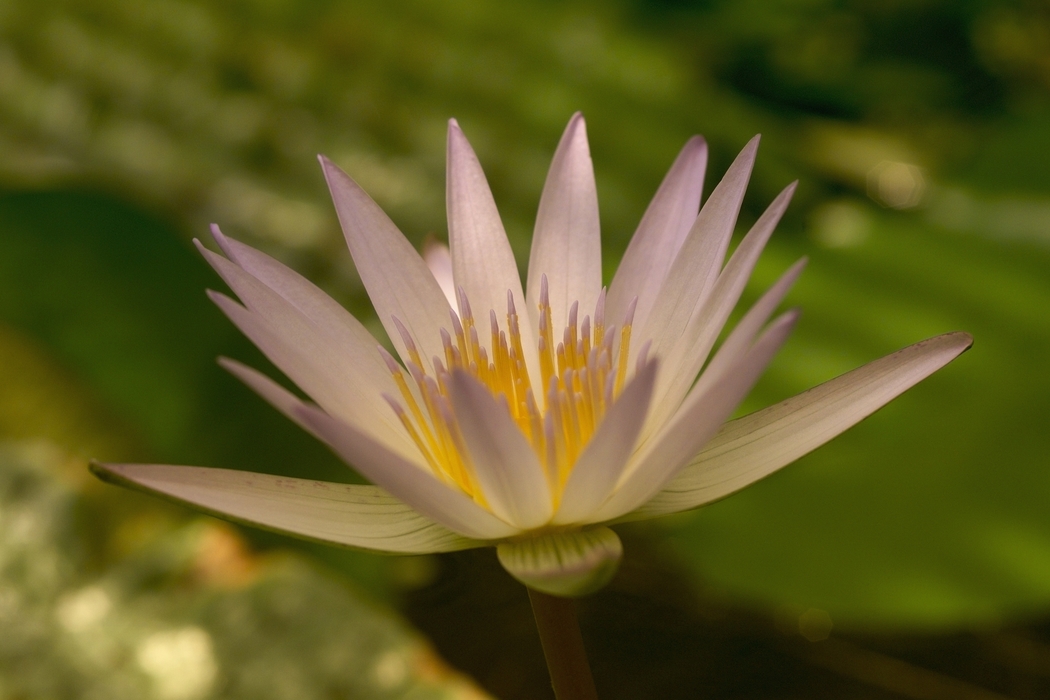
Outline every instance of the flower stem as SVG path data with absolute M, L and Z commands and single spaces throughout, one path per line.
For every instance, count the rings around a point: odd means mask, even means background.
M 553 687 L 557 700 L 598 700 L 578 623 L 574 599 L 546 595 L 529 587 L 528 591 Z

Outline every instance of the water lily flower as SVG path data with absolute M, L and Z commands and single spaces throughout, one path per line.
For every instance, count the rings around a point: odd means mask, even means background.
M 769 321 L 802 269 L 804 260 L 789 268 L 711 353 L 773 229 L 793 196 L 794 183 L 781 192 L 724 262 L 758 147 L 758 137 L 748 143 L 700 209 L 707 146 L 699 136 L 687 142 L 650 204 L 609 287 L 602 286 L 598 203 L 584 120 L 578 113 L 570 121 L 557 147 L 541 197 L 524 288 L 488 184 L 474 152 L 454 120 L 448 129 L 447 200 L 449 247 L 431 246 L 422 257 L 359 185 L 327 159 L 320 159 L 353 260 L 398 357 L 387 352 L 352 315 L 307 280 L 270 257 L 212 229 L 221 255 L 196 245 L 241 301 L 211 292 L 218 307 L 311 399 L 307 401 L 235 360 L 220 359 L 223 366 L 295 422 L 324 442 L 375 485 L 325 483 L 258 473 L 184 466 L 93 464 L 101 478 L 150 491 L 232 520 L 336 545 L 408 555 L 495 545 L 506 571 L 533 589 L 560 596 L 583 595 L 607 583 L 622 556 L 622 544 L 609 524 L 690 510 L 724 497 L 792 462 L 844 431 L 956 357 L 973 342 L 965 333 L 951 333 L 918 343 L 769 408 L 727 422 L 787 337 L 798 316 L 794 310 Z

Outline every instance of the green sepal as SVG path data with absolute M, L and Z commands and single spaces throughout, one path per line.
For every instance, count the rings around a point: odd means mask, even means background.
M 595 592 L 607 584 L 616 572 L 623 553 L 622 543 L 616 533 L 604 526 L 587 529 L 547 534 L 524 540 L 500 543 L 497 548 L 497 555 L 504 568 L 516 579 L 528 587 L 547 594 L 564 597 L 579 597 Z

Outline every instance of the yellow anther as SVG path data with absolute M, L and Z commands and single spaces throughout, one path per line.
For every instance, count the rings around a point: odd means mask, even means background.
M 486 505 L 450 399 L 449 382 L 453 372 L 466 372 L 484 385 L 508 412 L 543 465 L 551 485 L 551 493 L 555 508 L 575 463 L 597 430 L 610 404 L 621 391 L 627 376 L 635 301 L 629 307 L 620 331 L 604 326 L 605 289 L 600 293 L 593 317 L 585 314 L 579 324 L 579 303 L 572 303 L 559 342 L 555 343 L 546 277 L 541 280 L 537 347 L 539 363 L 541 396 L 535 396 L 529 372 L 513 295 L 508 291 L 506 326 L 501 330 L 496 312 L 489 310 L 490 332 L 487 346 L 482 344 L 464 289 L 457 289 L 458 312 L 450 313 L 452 331 L 440 330 L 442 352 L 425 366 L 416 344 L 401 320 L 393 319 L 409 359 L 405 364 L 417 388 L 411 388 L 401 367 L 387 352 L 381 351 L 400 394 L 401 402 L 385 396 L 430 469 L 440 478 L 455 485 L 481 505 Z
M 581 326 L 581 334 L 580 341 L 582 345 L 581 357 L 586 361 L 589 359 L 591 349 L 590 318 L 589 316 L 585 316 Z
M 628 366 L 628 360 L 631 335 L 631 325 L 625 325 L 621 330 L 620 343 L 616 378 L 615 389 L 615 393 L 619 394 L 623 387 Z

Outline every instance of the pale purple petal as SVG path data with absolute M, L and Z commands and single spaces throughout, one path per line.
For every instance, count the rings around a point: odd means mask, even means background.
M 506 318 L 508 290 L 513 296 L 515 308 L 522 314 L 526 307 L 517 265 L 485 176 L 474 152 L 455 120 L 449 120 L 447 155 L 447 213 L 455 286 L 463 288 L 476 318 L 485 319 L 493 309 L 501 321 Z M 532 323 L 525 316 L 519 324 L 526 363 L 531 376 L 539 376 L 538 358 L 534 351 L 535 343 Z M 493 355 L 485 333 L 480 340 Z
M 298 274 L 263 253 L 222 235 L 216 226 L 212 233 L 220 247 L 230 257 L 229 261 L 204 248 L 198 240 L 193 241 L 204 257 L 252 312 L 264 318 L 273 330 L 292 347 L 299 345 L 307 335 L 311 345 L 324 348 L 325 365 L 333 372 L 332 383 L 337 386 L 345 386 L 345 391 L 375 396 L 397 391 L 389 372 L 377 349 L 378 342 L 357 320 L 330 297 Z
M 209 292 L 210 297 L 236 326 L 284 373 L 325 410 L 365 432 L 408 459 L 423 460 L 418 450 L 408 437 L 393 411 L 376 410 L 374 401 L 362 401 L 361 396 L 379 396 L 371 386 L 360 382 L 354 367 L 354 358 L 336 348 L 313 329 L 306 320 L 292 312 L 287 317 L 267 316 L 249 310 L 222 294 Z M 275 317 L 280 326 L 275 328 Z
M 214 239 L 226 256 L 235 264 L 285 299 L 322 332 L 332 335 L 337 342 L 359 358 L 359 362 L 372 364 L 374 370 L 382 371 L 383 365 L 375 350 L 377 342 L 364 326 L 337 302 L 301 275 L 264 253 L 223 235 L 218 226 L 212 225 L 211 230 Z M 245 303 L 252 306 L 248 299 L 241 298 Z
M 450 378 L 449 387 L 453 409 L 466 445 L 474 472 L 488 505 L 499 517 L 522 529 L 531 529 L 547 523 L 553 512 L 552 498 L 546 474 L 533 449 L 504 406 L 500 404 L 486 387 L 466 372 L 456 370 Z
M 595 522 L 611 520 L 646 503 L 670 481 L 690 458 L 714 435 L 748 393 L 791 331 L 798 316 L 798 312 L 789 312 L 773 322 L 748 352 L 734 361 L 731 367 L 721 375 L 720 379 L 702 391 L 690 393 L 680 410 L 664 430 L 638 451 L 626 475 L 613 495 L 588 521 Z
M 652 339 L 652 352 L 659 356 L 669 351 L 685 330 L 689 321 L 699 310 L 716 283 L 734 228 L 757 152 L 759 137 L 755 136 L 743 149 L 705 203 L 673 262 L 654 303 L 652 311 L 643 328 L 639 328 L 639 337 Z
M 793 462 L 850 428 L 950 362 L 972 345 L 970 334 L 956 332 L 925 340 L 838 377 L 775 405 L 728 423 L 674 479 L 650 501 L 627 517 L 632 520 L 653 517 L 698 507 L 729 495 Z
M 620 478 L 634 449 L 648 411 L 657 372 L 657 361 L 649 361 L 635 375 L 611 407 L 576 463 L 565 486 L 559 508 L 553 520 L 553 524 L 568 524 L 585 521 L 610 495 Z
M 423 253 L 423 259 L 441 288 L 450 306 L 455 309 L 457 303 L 450 250 L 447 246 L 432 240 L 424 244 Z
M 444 355 L 439 330 L 449 325 L 450 308 L 440 287 L 421 257 L 382 210 L 346 173 L 322 156 L 320 160 L 347 243 L 359 274 L 378 316 L 399 354 L 407 362 L 410 356 L 393 319 L 398 318 L 418 344 L 424 369 L 430 370 L 430 357 Z
M 342 322 L 332 309 L 327 309 L 316 295 L 308 295 L 310 301 L 298 300 L 315 315 L 313 320 L 291 301 L 236 264 L 204 248 L 198 240 L 194 242 L 205 258 L 241 299 L 254 316 L 258 317 L 289 352 L 280 353 L 282 360 L 271 359 L 306 392 L 341 417 L 378 436 L 386 442 L 404 443 L 408 439 L 395 417 L 368 410 L 357 398 L 362 395 L 376 397 L 397 391 L 389 370 L 380 357 L 375 340 L 362 328 L 355 330 L 352 324 Z M 293 364 L 312 368 L 308 386 L 293 378 L 297 370 Z M 268 355 L 273 352 L 273 343 L 269 342 L 270 351 L 252 338 Z M 319 391 L 326 399 L 314 394 Z
M 808 258 L 802 258 L 789 268 L 765 294 L 752 306 L 726 339 L 700 377 L 692 391 L 702 390 L 707 384 L 717 381 L 724 373 L 732 371 L 737 358 L 749 352 L 755 338 L 791 289 L 808 262 Z
M 540 200 L 528 268 L 527 299 L 533 327 L 538 327 L 538 308 L 542 275 L 547 275 L 553 327 L 556 334 L 566 327 L 569 306 L 578 301 L 581 316 L 593 312 L 602 286 L 601 250 L 598 202 L 592 164 L 583 117 L 577 112 L 570 120 L 555 153 Z
M 707 358 L 711 349 L 744 290 L 759 257 L 788 204 L 795 189 L 794 183 L 786 188 L 770 205 L 744 238 L 721 273 L 710 296 L 699 312 L 691 318 L 685 331 L 665 356 L 664 369 L 658 382 L 655 405 L 660 407 L 658 420 L 663 421 L 675 410 L 689 389 Z
M 521 530 L 508 524 L 481 507 L 457 488 L 441 482 L 429 471 L 397 455 L 349 424 L 344 423 L 309 405 L 303 405 L 297 409 L 299 416 L 345 461 L 370 480 L 427 517 L 468 538 L 486 540 L 506 538 L 517 533 Z
M 643 327 L 673 261 L 697 217 L 702 191 L 707 160 L 707 143 L 697 135 L 685 144 L 649 205 L 621 260 L 609 289 L 606 309 L 609 319 L 622 320 L 633 297 L 638 298 L 635 314 L 636 327 Z
M 663 391 L 658 407 L 650 419 L 649 427 L 655 429 L 664 424 L 677 409 L 684 395 L 704 390 L 707 386 L 719 380 L 722 373 L 732 367 L 736 360 L 748 351 L 757 335 L 795 283 L 807 263 L 807 258 L 802 258 L 784 273 L 781 277 L 749 310 L 729 335 L 698 379 L 691 387 L 688 380 L 696 375 L 697 368 L 690 374 L 678 367 L 680 384 L 674 387 L 661 380 L 658 390 Z
M 378 487 L 313 481 L 251 472 L 195 467 L 141 464 L 93 464 L 91 469 L 103 480 L 152 492 L 229 520 L 322 543 L 391 553 L 412 554 L 453 551 L 482 546 L 487 543 L 466 538 L 416 512 Z

